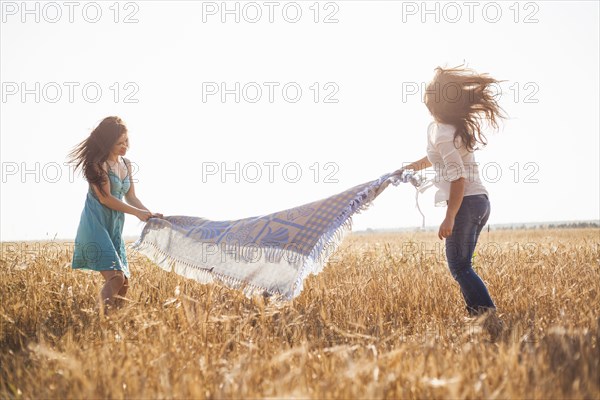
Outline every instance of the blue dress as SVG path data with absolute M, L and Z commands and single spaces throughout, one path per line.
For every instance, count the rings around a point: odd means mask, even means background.
M 74 246 L 72 269 L 85 269 L 98 271 L 109 270 L 116 270 L 123 271 L 125 277 L 129 278 L 130 273 L 126 256 L 125 246 L 122 236 L 124 221 L 124 213 L 109 208 L 101 204 L 90 183 L 88 190 L 84 208 L 81 215 Z M 122 181 L 110 168 L 108 175 L 110 183 L 110 191 L 112 195 L 120 199 L 128 192 L 131 184 L 128 173 Z

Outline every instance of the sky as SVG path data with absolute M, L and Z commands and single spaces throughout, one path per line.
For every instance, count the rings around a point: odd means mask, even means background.
M 462 65 L 504 81 L 496 87 L 498 101 L 508 115 L 498 131 L 486 130 L 489 145 L 475 154 L 492 206 L 489 224 L 599 219 L 599 4 L 594 1 L 478 2 L 334 1 L 213 2 L 187 1 L 72 2 L 0 1 L 0 161 L 2 168 L 0 199 L 1 240 L 74 239 L 88 188 L 87 181 L 67 164 L 67 155 L 105 116 L 120 115 L 129 129 L 130 148 L 126 156 L 134 165 L 135 193 L 152 212 L 227 220 L 267 214 L 324 198 L 378 177 L 425 156 L 427 127 L 432 119 L 422 100 L 424 85 L 432 79 L 435 68 Z M 354 217 L 354 230 L 418 227 L 423 222 L 415 206 L 415 189 L 408 184 L 387 188 L 369 209 Z M 434 189 L 419 197 L 428 227 L 442 223 L 446 208 L 434 206 Z M 134 216 L 126 215 L 124 236 L 139 236 L 144 224 Z

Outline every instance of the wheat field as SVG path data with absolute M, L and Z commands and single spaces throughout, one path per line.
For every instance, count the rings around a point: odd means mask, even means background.
M 129 254 L 132 276 L 125 306 L 104 318 L 97 313 L 96 297 L 103 283 L 99 273 L 70 270 L 72 252 L 65 243 L 2 243 L 0 303 L 1 398 L 490 398 L 581 398 L 600 398 L 599 340 L 600 328 L 600 231 L 596 229 L 494 231 L 482 233 L 474 258 L 475 268 L 489 288 L 505 327 L 501 336 L 493 342 L 479 322 L 467 319 L 460 290 L 447 269 L 441 241 L 431 232 L 383 234 L 349 234 L 321 274 L 307 278 L 301 295 L 286 304 L 259 297 L 248 299 L 239 292 L 216 285 L 203 285 L 162 270 L 141 255 Z

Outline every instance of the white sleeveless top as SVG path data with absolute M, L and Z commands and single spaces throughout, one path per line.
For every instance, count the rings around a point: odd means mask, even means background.
M 486 189 L 480 179 L 478 165 L 475 161 L 474 153 L 468 151 L 463 144 L 460 136 L 454 140 L 454 135 L 456 128 L 452 125 L 434 122 L 429 125 L 428 129 L 427 158 L 431 162 L 435 172 L 434 184 L 439 190 L 436 192 L 434 201 L 436 206 L 446 206 L 449 198 L 451 182 L 463 176 L 465 183 L 464 196 L 480 194 L 484 194 L 489 195 Z

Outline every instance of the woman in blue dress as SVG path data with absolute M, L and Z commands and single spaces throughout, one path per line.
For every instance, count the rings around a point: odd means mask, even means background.
M 128 289 L 130 272 L 126 257 L 125 244 L 122 237 L 125 212 L 134 215 L 144 222 L 153 217 L 162 218 L 162 214 L 150 212 L 136 196 L 132 179 L 130 161 L 124 157 L 129 146 L 127 128 L 119 117 L 111 116 L 102 120 L 89 136 L 72 150 L 69 155 L 77 170 L 80 166 L 89 185 L 85 203 L 76 235 L 72 265 L 72 269 L 85 269 L 99 271 L 106 280 L 100 294 L 100 308 L 103 312 L 106 306 L 113 307 L 122 305 L 120 301 L 115 301 L 114 296 L 124 297 Z

